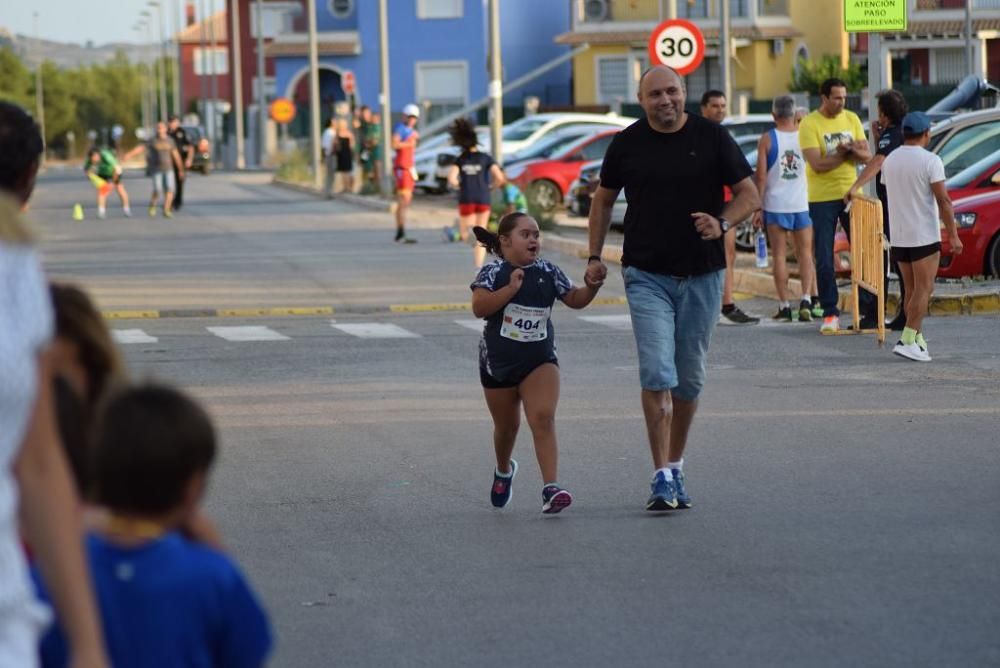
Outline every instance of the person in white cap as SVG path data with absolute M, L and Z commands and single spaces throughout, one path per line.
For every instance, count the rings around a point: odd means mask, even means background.
M 415 243 L 416 240 L 408 238 L 405 233 L 405 225 L 406 213 L 411 202 L 415 183 L 414 153 L 420 134 L 415 130 L 420 114 L 419 106 L 411 103 L 403 107 L 402 114 L 403 118 L 393 131 L 392 140 L 392 147 L 395 152 L 393 167 L 397 196 L 396 223 L 397 228 L 395 239 L 396 243 Z

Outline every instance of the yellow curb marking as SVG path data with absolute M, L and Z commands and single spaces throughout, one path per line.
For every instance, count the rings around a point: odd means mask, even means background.
M 460 303 L 417 304 L 397 304 L 389 306 L 389 311 L 393 313 L 406 313 L 423 312 L 446 311 L 466 311 L 471 310 L 471 304 L 466 302 Z
M 229 309 L 217 309 L 215 314 L 219 317 L 242 317 L 265 316 L 306 315 L 331 315 L 336 311 L 331 307 L 318 307 L 284 307 Z
M 159 319 L 159 311 L 145 310 L 119 310 L 117 311 L 103 311 L 102 314 L 105 319 Z

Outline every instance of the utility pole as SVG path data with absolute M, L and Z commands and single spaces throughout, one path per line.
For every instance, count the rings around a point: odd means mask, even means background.
M 149 119 L 147 101 L 148 103 L 147 90 L 147 75 L 145 71 L 145 67 L 140 63 L 139 73 L 140 93 L 141 121 L 141 127 L 145 128 L 148 127 Z M 139 22 L 132 27 L 139 39 L 139 43 L 142 44 L 142 26 Z
M 382 193 L 392 193 L 391 142 L 391 125 L 392 119 L 390 89 L 388 35 L 387 0 L 379 0 L 380 82 L 380 89 L 379 102 L 381 109 L 382 154 L 381 171 Z
M 718 0 L 720 8 L 720 34 L 719 57 L 720 75 L 722 82 L 722 90 L 725 96 L 727 106 L 732 110 L 731 69 L 730 4 L 729 0 Z
M 674 19 L 677 19 L 677 9 L 676 0 L 661 0 L 660 9 L 660 20 Z
M 38 123 L 43 141 L 43 147 L 47 146 L 45 140 L 45 127 L 44 98 L 42 68 L 43 63 L 38 32 L 38 12 L 33 12 L 36 54 L 36 122 Z M 45 162 L 46 151 L 44 147 L 40 160 L 40 164 L 44 166 Z
M 320 100 L 316 8 L 312 0 L 306 0 L 305 4 L 308 15 L 309 86 L 310 96 L 310 132 L 314 186 L 319 189 L 322 185 L 320 131 Z
M 173 55 L 172 64 L 174 74 L 173 81 L 173 112 L 179 119 L 181 116 L 182 109 L 181 90 L 181 73 L 182 69 L 181 64 L 181 50 L 179 40 L 179 35 L 181 30 L 180 25 L 178 0 L 173 0 L 172 4 L 173 12 L 173 36 L 172 40 L 173 50 Z
M 160 0 L 149 0 L 148 6 L 157 8 L 159 25 L 160 39 L 159 51 L 160 101 L 160 113 L 159 120 L 166 122 L 168 116 L 167 95 L 166 68 L 167 61 L 166 46 L 166 40 L 164 26 L 163 7 Z
M 205 0 L 198 0 L 199 49 L 198 66 L 200 70 L 200 74 L 198 74 L 199 84 L 199 89 L 200 111 L 201 121 L 205 127 L 205 132 L 208 133 L 208 109 L 207 105 L 208 93 L 208 89 L 206 75 L 207 71 L 206 67 L 207 59 L 206 25 L 207 19 L 205 9 Z M 211 139 L 210 132 L 208 137 Z
M 236 168 L 241 170 L 245 168 L 244 120 L 243 115 L 244 109 L 243 96 L 242 63 L 239 0 L 230 0 L 232 31 L 230 42 L 232 50 L 233 70 L 232 74 L 233 86 L 236 145 Z M 311 0 L 306 1 L 311 5 Z
M 965 38 L 965 57 L 966 75 L 973 73 L 975 68 L 974 63 L 974 54 L 972 36 L 972 25 L 971 10 L 972 0 L 966 0 L 965 5 L 965 12 L 964 16 L 965 22 L 964 32 Z
M 263 0 L 256 0 L 256 12 L 257 34 L 256 39 L 257 61 L 257 74 L 258 140 L 257 163 L 258 167 L 262 165 L 266 157 L 265 148 L 267 133 L 267 121 L 266 98 L 264 87 L 265 77 L 265 63 L 263 29 Z
M 210 91 L 211 107 L 208 113 L 210 119 L 209 126 L 213 167 L 217 165 L 216 157 L 219 149 L 219 130 L 216 126 L 218 120 L 217 109 L 218 95 L 217 66 L 218 37 L 215 30 L 215 0 L 209 0 L 209 12 L 208 21 L 210 45 Z
M 502 83 L 502 70 L 500 36 L 499 0 L 489 0 L 490 60 L 490 81 L 488 87 L 488 93 L 491 100 L 491 153 L 497 164 L 502 166 L 503 162 L 502 132 L 503 120 Z

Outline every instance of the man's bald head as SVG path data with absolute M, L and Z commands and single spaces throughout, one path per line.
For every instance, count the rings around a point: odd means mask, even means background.
M 662 132 L 674 132 L 684 124 L 685 92 L 683 78 L 672 68 L 662 65 L 656 65 L 646 70 L 640 79 L 638 99 L 652 129 Z

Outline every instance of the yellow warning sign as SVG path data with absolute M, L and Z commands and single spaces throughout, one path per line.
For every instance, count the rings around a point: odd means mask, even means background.
M 907 18 L 906 11 L 909 0 L 844 0 L 845 31 L 850 33 L 865 32 L 895 32 L 907 30 Z

